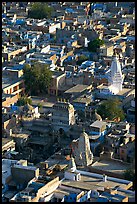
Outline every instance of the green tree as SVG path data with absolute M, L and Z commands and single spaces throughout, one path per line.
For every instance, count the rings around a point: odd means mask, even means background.
M 124 179 L 128 180 L 133 182 L 133 188 L 135 188 L 135 168 L 130 168 L 124 171 Z
M 88 57 L 84 55 L 80 55 L 77 62 L 77 65 L 81 65 L 82 63 L 83 62 L 89 59 Z
M 32 104 L 32 99 L 27 97 L 26 95 L 23 96 L 18 99 L 17 105 L 20 106 L 22 106 L 28 104 L 32 105 L 30 104 Z
M 54 11 L 52 7 L 49 7 L 47 3 L 43 2 L 34 2 L 32 6 L 28 12 L 28 16 L 29 18 L 40 19 L 47 18 L 51 18 L 51 16 L 53 12 Z
M 125 116 L 122 108 L 120 107 L 121 103 L 119 99 L 115 98 L 116 99 L 111 98 L 110 99 L 106 99 L 108 100 L 102 102 L 99 106 L 97 110 L 98 114 L 100 114 L 103 119 L 108 118 L 110 120 L 111 120 L 116 117 L 120 117 L 121 120 L 124 120 Z
M 45 93 L 47 93 L 47 91 L 51 83 L 52 76 L 52 72 L 49 70 L 48 65 L 44 64 L 36 63 L 31 66 L 29 65 L 25 65 L 23 71 L 23 77 L 25 84 L 25 89 L 26 93 L 37 95 Z
M 39 109 L 40 111 L 42 108 L 42 104 L 40 103 L 37 104 Z
M 91 52 L 97 52 L 97 50 L 100 46 L 104 44 L 104 41 L 98 38 L 94 40 L 93 40 L 88 43 L 88 50 Z
M 110 24 L 110 19 L 106 19 L 106 23 L 109 24 Z

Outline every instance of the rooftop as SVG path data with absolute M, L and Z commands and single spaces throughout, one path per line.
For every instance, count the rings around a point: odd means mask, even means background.
M 77 93 L 82 92 L 88 88 L 91 88 L 91 86 L 87 85 L 83 85 L 79 84 L 75 86 L 64 92 L 67 93 Z
M 104 192 L 100 195 L 107 197 L 108 198 L 117 199 L 118 201 L 122 201 L 126 196 L 118 194 L 114 194 L 114 195 L 107 192 Z
M 45 185 L 45 184 L 37 182 L 32 182 L 29 186 L 29 188 L 33 188 L 36 192 L 37 191 Z
M 20 79 L 14 80 L 9 77 L 4 77 L 6 76 L 3 77 L 2 75 L 2 89 L 3 89 L 14 84 L 22 81 L 22 79 Z
M 105 183 L 103 180 L 103 175 L 99 174 L 96 174 L 84 171 L 83 171 L 78 170 L 76 171 L 81 173 L 81 180 L 77 181 L 69 180 L 66 179 L 62 181 L 62 185 L 68 186 L 70 187 L 77 188 L 83 190 L 97 190 L 101 188 L 99 187 L 110 187 L 108 188 L 120 187 L 127 188 L 127 185 L 131 183 L 131 181 L 126 181 L 122 179 L 117 179 L 113 177 L 107 177 L 107 179 Z
M 122 96 L 126 96 L 127 95 L 132 91 L 136 92 L 135 91 L 135 89 L 123 88 L 122 91 L 121 91 L 116 95 Z
M 64 75 L 66 74 L 63 72 L 61 72 L 57 71 L 59 72 L 54 71 L 52 77 L 52 78 L 56 78 L 61 76 Z
M 29 170 L 35 170 L 33 171 L 37 170 L 37 167 L 31 166 L 23 166 L 18 164 L 13 166 L 16 168 L 17 168 Z
M 53 106 L 53 108 L 57 109 L 57 108 L 61 109 L 59 108 L 64 109 L 68 109 L 66 110 L 71 109 L 73 109 L 73 105 L 68 102 L 56 102 Z
M 2 138 L 2 146 L 6 145 L 8 143 L 14 141 L 10 138 Z
M 8 178 L 11 174 L 11 165 L 15 164 L 19 161 L 16 160 L 4 159 L 2 159 L 2 183 L 5 183 L 6 178 Z
M 73 102 L 78 103 L 88 103 L 88 105 L 91 101 L 91 98 L 89 97 L 84 97 L 84 95 L 80 97 L 79 97 L 74 100 L 73 101 Z
M 107 123 L 103 121 L 99 121 L 97 120 L 91 124 L 90 127 L 94 127 L 101 128 L 102 126 L 107 124 Z
M 12 132 L 12 137 L 18 138 L 22 138 L 27 139 L 29 137 L 30 133 L 19 133 L 13 134 Z
M 110 172 L 119 174 L 123 174 L 124 171 L 129 168 L 130 165 L 123 162 L 122 161 L 110 160 L 101 159 L 100 161 L 97 161 L 91 165 L 93 168 L 102 170 Z

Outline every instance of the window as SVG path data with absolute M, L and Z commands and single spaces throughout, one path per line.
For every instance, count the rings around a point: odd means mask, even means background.
M 124 150 L 122 148 L 121 153 L 124 153 Z

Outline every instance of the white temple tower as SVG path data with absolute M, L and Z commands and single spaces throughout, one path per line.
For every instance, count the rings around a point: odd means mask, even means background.
M 121 66 L 117 56 L 115 55 L 114 54 L 111 66 L 110 70 L 111 69 L 110 73 L 109 82 L 109 87 L 110 91 L 114 94 L 116 94 L 120 91 L 122 90 L 123 77 L 122 76 Z

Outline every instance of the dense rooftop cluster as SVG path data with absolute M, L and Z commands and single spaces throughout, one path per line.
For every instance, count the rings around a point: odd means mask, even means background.
M 131 202 L 135 202 L 135 2 L 40 2 L 2 2 L 2 198 L 3 202 Z

